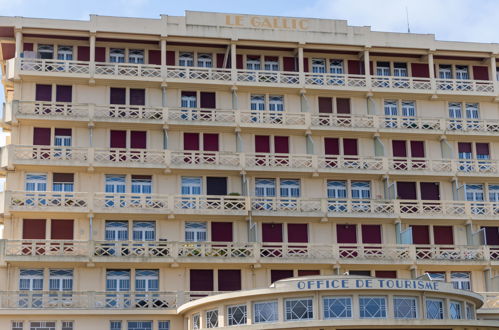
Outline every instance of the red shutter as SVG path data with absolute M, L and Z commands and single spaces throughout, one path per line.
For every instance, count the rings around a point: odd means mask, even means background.
M 413 244 L 424 244 L 422 245 L 430 244 L 429 233 L 429 226 L 425 225 L 413 225 L 412 227 L 411 225 L 412 231 Z
M 356 225 L 352 225 L 350 224 L 346 225 L 342 224 L 337 224 L 336 226 L 337 242 L 340 243 L 357 243 L 356 230 Z
M 46 85 L 36 84 L 36 93 L 35 100 L 38 101 L 51 101 L 52 99 L 52 85 Z
M 489 144 L 487 143 L 476 143 L 476 152 L 477 156 L 489 156 L 490 154 L 489 148 Z
M 216 67 L 219 68 L 224 68 L 224 66 L 225 54 L 219 53 L 221 54 L 216 54 L 216 62 L 217 60 Z
M 294 224 L 290 223 L 287 225 L 288 235 L 288 242 L 291 243 L 307 243 L 309 242 L 308 237 L 308 224 Z
M 260 153 L 270 153 L 270 137 L 268 136 L 256 135 L 255 138 L 255 152 Z
M 283 242 L 282 225 L 283 224 L 277 223 L 263 223 L 262 226 L 262 241 L 265 242 L 279 242 L 279 243 Z
M 424 142 L 425 141 L 410 141 L 411 151 L 411 157 L 425 157 Z
M 211 240 L 214 242 L 233 242 L 233 223 L 231 222 L 211 222 Z
M 289 153 L 289 137 L 287 136 L 274 136 L 274 147 L 275 153 Z
M 72 136 L 72 129 L 55 128 L 54 136 Z
M 308 58 L 304 57 L 306 58 L 303 58 L 304 73 L 305 72 L 309 72 L 309 63 Z
M 72 102 L 72 86 L 68 86 L 58 85 L 56 87 L 56 101 L 59 102 Z
M 74 174 L 72 173 L 53 173 L 53 182 L 62 183 L 73 183 L 74 181 Z
M 145 89 L 130 89 L 130 105 L 141 105 L 141 106 L 145 105 Z
M 445 245 L 452 245 L 454 244 L 453 235 L 453 230 L 452 226 L 433 226 L 434 242 L 434 244 Z
M 126 148 L 126 131 L 122 130 L 111 130 L 110 135 L 110 148 Z
M 23 46 L 23 51 L 33 51 L 34 47 L 33 49 L 33 43 L 24 43 Z
M 420 182 L 421 198 L 421 200 L 439 200 L 440 198 L 439 183 L 437 182 Z
M 104 47 L 95 47 L 95 61 L 98 62 L 106 62 L 106 48 Z
M 176 66 L 176 56 L 175 51 L 167 51 L 166 54 L 166 65 Z
M 22 235 L 23 239 L 46 239 L 46 220 L 44 219 L 23 219 L 23 231 Z
M 238 69 L 242 69 L 244 68 L 243 63 L 243 57 L 240 53 L 240 55 L 236 55 L 236 68 Z
M 200 107 L 202 108 L 211 109 L 215 109 L 216 107 L 216 94 L 213 92 L 201 92 L 200 95 Z
M 234 270 L 218 270 L 218 291 L 236 291 L 241 290 L 241 270 L 238 269 Z
M 368 225 L 362 224 L 364 225 L 361 225 L 362 238 L 362 242 L 365 244 L 381 244 L 382 240 L 381 235 L 381 225 Z
M 471 153 L 472 151 L 472 147 L 471 143 L 461 142 L 459 142 L 458 145 L 458 152 L 461 153 Z
M 190 269 L 190 284 L 189 291 L 214 291 L 213 270 L 195 269 Z
M 318 99 L 319 113 L 332 113 L 333 111 L 332 97 L 319 97 Z
M 337 113 L 340 114 L 349 114 L 351 113 L 350 104 L 350 99 L 348 98 L 337 98 L 336 101 Z
M 121 105 L 126 104 L 126 89 L 124 88 L 111 88 L 110 91 L 110 104 L 119 104 Z
M 280 280 L 293 277 L 293 270 L 271 270 L 271 283 L 273 283 Z
M 283 70 L 289 72 L 293 72 L 297 71 L 296 68 L 296 58 L 294 57 L 283 57 Z
M 346 155 L 358 155 L 357 140 L 358 139 L 350 139 L 344 138 L 343 141 L 343 154 Z
M 320 275 L 320 270 L 298 270 L 298 276 L 311 276 Z
M 499 227 L 490 226 L 480 227 L 485 230 L 486 245 L 499 245 Z
M 337 138 L 325 138 L 324 140 L 325 150 L 325 154 L 328 155 L 339 155 L 339 139 Z
M 78 46 L 77 49 L 78 55 L 77 57 L 78 61 L 89 61 L 90 59 L 90 47 L 88 46 Z
M 407 157 L 406 142 L 407 141 L 401 140 L 392 140 L 392 149 L 393 157 Z
M 50 145 L 51 143 L 51 129 L 49 128 L 43 128 L 35 127 L 33 133 L 33 145 Z
M 429 78 L 430 76 L 429 70 L 429 66 L 428 64 L 420 63 L 411 63 L 412 75 L 412 77 L 414 77 Z
M 215 133 L 204 133 L 203 136 L 203 150 L 206 151 L 219 151 L 219 134 Z
M 199 133 L 184 133 L 183 137 L 184 143 L 184 150 L 200 150 L 199 137 Z
M 474 80 L 489 80 L 489 76 L 488 67 L 486 66 L 473 66 L 473 76 Z
M 161 51 L 159 50 L 149 50 L 148 54 L 149 60 L 149 64 L 157 65 L 161 65 Z
M 414 200 L 417 199 L 416 187 L 416 183 L 414 182 L 399 182 L 401 181 L 397 182 L 397 191 L 398 199 Z
M 144 149 L 148 148 L 147 147 L 147 136 L 146 131 L 131 131 L 130 142 L 130 143 L 131 148 Z
M 379 270 L 375 271 L 375 277 L 378 278 L 397 278 L 397 272 L 395 271 L 377 271 Z
M 51 220 L 51 234 L 50 238 L 53 240 L 73 240 L 74 238 L 74 220 L 53 220 L 55 219 Z
M 348 74 L 361 74 L 362 62 L 357 60 L 348 60 Z

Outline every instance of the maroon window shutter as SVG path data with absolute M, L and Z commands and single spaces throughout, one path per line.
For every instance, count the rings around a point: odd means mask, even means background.
M 306 58 L 303 58 L 304 73 L 305 72 L 309 72 L 309 63 L 308 58 L 304 57 Z
M 308 224 L 293 224 L 289 223 L 287 226 L 288 234 L 288 242 L 291 243 L 308 243 Z
M 274 136 L 274 147 L 275 153 L 289 153 L 289 137 L 287 136 Z
M 361 67 L 362 62 L 357 60 L 348 60 L 348 73 L 351 74 L 361 74 Z
M 392 149 L 393 157 L 407 157 L 406 142 L 407 141 L 401 140 L 392 140 Z
M 296 61 L 295 57 L 283 57 L 283 70 L 286 71 L 291 72 L 295 72 L 296 70 Z
M 380 278 L 397 278 L 397 272 L 395 271 L 377 271 L 379 270 L 375 271 L 375 277 Z
M 36 84 L 36 93 L 35 100 L 38 101 L 51 101 L 52 99 L 52 85 L 48 85 Z
M 439 182 L 421 182 L 420 184 L 421 196 L 421 200 L 440 200 Z
M 104 47 L 95 47 L 95 61 L 98 62 L 106 62 L 106 48 Z
M 215 133 L 204 133 L 203 136 L 203 150 L 206 151 L 219 151 L 219 134 Z
M 256 135 L 255 138 L 255 152 L 260 153 L 270 153 L 270 137 L 268 136 Z
M 110 91 L 110 104 L 117 104 L 121 105 L 126 104 L 126 89 L 124 88 L 111 88 Z
M 320 275 L 320 270 L 298 270 L 298 276 L 311 276 Z
M 357 139 L 350 139 L 344 138 L 343 141 L 343 154 L 346 155 L 358 155 Z
M 33 133 L 33 145 L 50 145 L 51 143 L 51 129 L 49 128 L 43 128 L 35 127 Z
M 110 148 L 126 148 L 126 134 L 127 132 L 123 130 L 111 130 L 110 135 Z
M 349 114 L 351 113 L 350 104 L 350 99 L 348 98 L 337 98 L 336 101 L 337 113 L 340 114 Z
M 319 97 L 318 99 L 319 113 L 332 113 L 333 111 L 333 107 L 332 98 L 330 97 Z
M 56 102 L 72 102 L 72 86 L 68 86 L 58 85 L 56 87 Z
M 167 51 L 166 54 L 166 65 L 176 66 L 176 56 L 175 51 Z
M 241 270 L 237 269 L 233 270 L 218 270 L 218 291 L 236 291 L 241 290 Z
M 77 57 L 78 61 L 89 61 L 90 59 L 90 47 L 88 46 L 79 46 L 77 47 L 78 55 Z
M 131 131 L 130 136 L 130 142 L 131 148 L 144 149 L 146 149 L 147 141 L 147 136 L 146 131 Z
M 357 243 L 356 225 L 346 224 L 348 225 L 342 224 L 337 224 L 336 226 L 337 242 L 340 243 Z
M 183 138 L 184 146 L 184 150 L 200 150 L 199 137 L 199 133 L 184 133 Z
M 46 239 L 46 220 L 44 219 L 23 219 L 23 231 L 22 235 L 23 239 Z
M 458 152 L 461 153 L 471 153 L 472 151 L 472 147 L 471 143 L 461 142 L 459 142 L 458 145 Z
M 411 225 L 412 231 L 413 244 L 430 244 L 429 233 L 429 226 L 425 225 L 413 225 L 412 227 Z
M 33 51 L 34 47 L 33 48 L 33 43 L 24 43 L 23 46 L 23 51 Z
M 149 50 L 148 54 L 149 60 L 149 64 L 160 65 L 161 65 L 161 51 L 159 50 Z
M 190 269 L 190 291 L 214 291 L 213 270 L 198 269 Z
M 486 66 L 473 66 L 473 76 L 474 80 L 489 80 L 489 76 L 488 67 Z
M 452 226 L 433 226 L 434 242 L 434 244 L 445 245 L 452 245 L 454 244 L 453 235 L 453 231 Z
M 425 141 L 410 141 L 411 151 L 411 157 L 425 157 L 424 142 Z
M 363 225 L 365 224 L 361 225 L 362 238 L 362 242 L 365 244 L 369 243 L 372 244 L 381 244 L 382 239 L 381 238 L 381 225 Z
M 141 106 L 145 105 L 145 89 L 130 89 L 130 105 L 141 105 Z
M 401 181 L 397 182 L 397 191 L 398 199 L 414 200 L 417 199 L 416 187 L 416 183 L 414 182 L 399 182 Z
M 499 227 L 491 226 L 480 227 L 485 230 L 486 245 L 499 245 Z
M 215 109 L 216 107 L 216 94 L 213 92 L 201 92 L 200 95 L 200 107 L 202 108 L 211 109 Z
M 211 240 L 214 242 L 233 242 L 233 223 L 231 222 L 211 222 Z
M 236 68 L 238 69 L 242 69 L 244 68 L 243 63 L 243 57 L 240 53 L 239 55 L 236 55 Z
M 339 155 L 339 139 L 337 138 L 325 138 L 324 140 L 325 150 L 325 154 L 328 155 Z
M 262 241 L 265 242 L 279 242 L 279 243 L 283 242 L 282 225 L 283 224 L 277 223 L 263 223 L 262 226 Z
M 293 277 L 293 270 L 271 270 L 271 283 L 273 283 L 280 280 Z
M 72 129 L 55 128 L 55 136 L 72 136 Z
M 489 148 L 489 144 L 487 143 L 476 143 L 476 152 L 477 156 L 485 156 L 483 155 L 489 156 L 490 154 Z
M 215 67 L 220 68 L 224 68 L 224 67 L 223 63 L 224 65 L 225 54 L 219 53 L 221 54 L 216 54 L 216 58 L 217 64 L 216 62 L 217 66 Z
M 60 183 L 73 183 L 74 181 L 74 174 L 72 173 L 53 173 L 53 182 Z
M 428 78 L 430 77 L 429 66 L 428 64 L 420 63 L 411 63 L 412 75 L 412 77 L 415 77 Z
M 54 240 L 73 240 L 74 234 L 74 220 L 51 220 L 51 234 L 50 238 Z

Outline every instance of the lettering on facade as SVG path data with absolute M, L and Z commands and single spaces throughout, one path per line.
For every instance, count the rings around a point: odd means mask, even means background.
M 400 289 L 417 290 L 440 291 L 439 282 L 435 281 L 402 280 L 382 279 L 336 279 L 328 280 L 326 279 L 322 280 L 309 280 L 296 282 L 297 289 L 302 290 L 320 290 L 343 289 Z
M 300 18 L 273 17 L 263 16 L 235 15 L 225 15 L 225 24 L 229 26 L 238 27 L 260 28 L 275 29 L 296 30 L 307 31 L 309 28 L 309 20 Z

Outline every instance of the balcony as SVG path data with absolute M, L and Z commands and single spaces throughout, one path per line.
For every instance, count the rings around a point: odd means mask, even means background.
M 16 79 L 21 75 L 32 75 L 62 77 L 67 76 L 78 78 L 85 78 L 152 81 L 172 83 L 177 82 L 215 83 L 227 85 L 246 85 L 268 87 L 306 88 L 317 89 L 332 89 L 366 92 L 366 91 L 444 94 L 467 94 L 472 95 L 495 96 L 497 93 L 494 81 L 476 80 L 465 80 L 430 78 L 383 76 L 368 76 L 355 74 L 305 73 L 279 71 L 228 69 L 179 66 L 165 66 L 149 64 L 115 63 L 71 61 L 44 59 L 15 58 L 7 61 L 7 79 Z
M 482 306 L 480 311 L 484 313 L 487 311 L 491 311 L 492 313 L 496 313 L 499 308 L 499 292 L 480 292 L 480 293 L 484 298 L 484 305 Z

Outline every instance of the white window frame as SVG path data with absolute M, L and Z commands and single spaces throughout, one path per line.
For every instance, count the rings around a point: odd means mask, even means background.
M 57 50 L 57 59 L 60 60 L 73 60 L 73 46 L 62 45 L 58 45 Z
M 359 296 L 359 301 L 360 319 L 383 319 L 387 317 L 387 297 L 383 296 Z M 378 305 L 378 310 L 373 313 L 367 309 L 373 304 Z
M 309 320 L 314 319 L 313 301 L 314 299 L 310 297 L 304 297 L 302 298 L 296 298 L 284 299 L 284 317 L 285 321 L 294 321 Z M 305 310 L 301 316 L 296 314 L 297 313 L 293 310 L 297 307 L 304 308 Z M 297 306 L 298 303 L 302 306 Z
M 148 269 L 136 269 L 135 272 L 135 291 L 140 292 L 154 292 L 159 291 L 159 270 L 155 269 L 154 270 Z
M 181 52 L 179 55 L 179 66 L 190 67 L 194 66 L 194 53 L 190 52 Z
M 330 59 L 329 63 L 330 67 L 330 68 L 329 72 L 332 74 L 336 74 L 341 75 L 339 74 L 344 74 L 344 61 L 340 59 Z
M 448 318 L 451 319 L 459 319 L 459 320 L 463 319 L 463 305 L 461 301 L 450 300 L 449 303 L 449 311 Z
M 269 301 L 261 301 L 253 302 L 253 323 L 257 324 L 259 323 L 263 323 L 278 322 L 278 300 L 271 300 Z M 270 308 L 270 310 L 262 310 L 266 308 Z
M 227 306 L 227 325 L 229 326 L 242 325 L 246 325 L 247 323 L 247 305 L 245 304 L 239 304 L 241 305 L 237 305 Z M 242 314 L 240 318 L 236 319 L 234 316 L 235 313 L 240 313 Z
M 191 221 L 189 222 L 185 222 L 184 227 L 184 238 L 186 242 L 203 242 L 207 241 L 207 235 L 208 237 L 207 228 L 207 223 L 205 222 L 197 222 Z
M 445 315 L 444 314 L 445 307 L 445 303 L 443 299 L 435 298 L 426 298 L 425 303 L 425 311 L 426 319 L 444 319 Z M 429 304 L 434 305 L 436 304 L 437 302 L 440 306 L 441 307 L 436 306 L 439 308 L 439 315 L 435 315 L 440 317 L 434 317 L 434 315 L 430 315 L 429 310 L 428 311 Z
M 326 60 L 323 58 L 312 58 L 312 72 L 315 73 L 325 73 L 326 71 Z
M 454 288 L 457 289 L 471 291 L 471 273 L 469 272 L 454 271 L 450 272 L 451 282 Z
M 353 307 L 352 297 L 348 296 L 328 296 L 322 298 L 323 304 L 323 315 L 324 319 L 348 319 L 352 318 L 353 314 L 352 313 Z M 341 313 L 337 314 L 330 308 L 337 304 L 344 308 Z
M 419 318 L 418 307 L 418 298 L 414 297 L 402 296 L 394 296 L 393 299 L 394 318 L 399 319 L 415 319 Z M 410 311 L 408 311 L 405 315 L 401 316 L 400 317 L 397 313 L 398 309 L 397 308 L 401 306 L 396 304 L 398 300 L 400 303 L 404 301 L 409 301 L 412 303 L 410 307 Z M 408 318 L 408 316 L 410 312 L 410 316 Z
M 123 48 L 110 48 L 109 53 L 109 62 L 112 63 L 125 63 L 125 49 Z
M 132 236 L 134 241 L 155 241 L 156 235 L 156 223 L 153 221 L 146 221 L 136 220 L 138 221 L 133 221 L 132 228 Z
M 144 64 L 145 62 L 145 54 L 144 49 L 129 49 L 128 54 L 128 63 L 139 64 Z
M 73 291 L 73 285 L 74 277 L 72 269 L 49 269 L 49 291 Z

